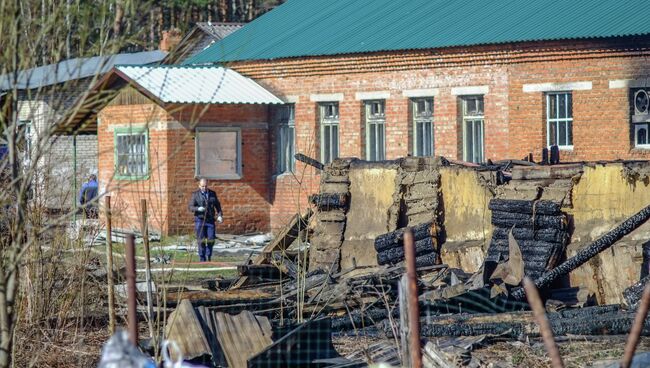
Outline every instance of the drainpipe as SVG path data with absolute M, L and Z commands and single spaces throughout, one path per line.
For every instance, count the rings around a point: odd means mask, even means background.
M 75 133 L 73 136 L 73 174 L 72 178 L 73 192 L 73 220 L 76 224 L 77 216 L 77 136 Z

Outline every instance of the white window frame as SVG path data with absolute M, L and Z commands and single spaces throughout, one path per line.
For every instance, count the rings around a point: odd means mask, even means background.
M 322 102 L 318 104 L 320 120 L 320 152 L 321 162 L 324 164 L 330 163 L 335 159 L 339 157 L 340 137 L 339 102 Z M 329 130 L 329 139 L 326 139 L 326 130 Z M 332 132 L 335 128 L 337 134 L 333 135 Z M 336 136 L 336 142 L 334 142 L 334 136 Z
M 149 179 L 150 170 L 149 143 L 149 130 L 145 127 L 129 127 L 127 128 L 116 128 L 114 131 L 114 178 L 120 180 L 145 180 Z M 120 156 L 124 155 L 129 156 L 133 154 L 136 154 L 143 157 L 139 165 L 144 165 L 144 172 L 140 173 L 135 173 L 131 172 L 123 173 L 119 172 L 119 168 Z M 142 148 L 143 152 L 120 152 L 120 147 L 119 142 L 121 137 L 142 136 L 144 145 Z
M 366 154 L 366 161 L 381 161 L 386 159 L 386 125 L 385 108 L 386 104 L 385 100 L 364 100 L 365 118 Z M 374 132 L 374 141 L 371 135 L 370 132 Z M 372 148 L 374 147 L 374 155 Z
M 195 176 L 202 178 L 216 180 L 239 180 L 243 178 L 242 151 L 242 137 L 241 128 L 237 127 L 196 127 L 195 132 Z M 236 174 L 212 175 L 206 175 L 200 172 L 200 132 L 235 132 L 236 134 L 237 157 L 236 164 Z
M 289 173 L 295 171 L 295 146 L 296 142 L 295 135 L 295 104 L 288 104 L 278 109 L 277 150 L 277 174 Z
M 555 140 L 559 149 L 564 150 L 573 150 L 573 110 L 572 106 L 573 102 L 573 97 L 571 91 L 546 92 L 546 127 L 547 145 L 549 148 L 552 144 L 551 133 L 551 126 L 556 124 L 555 131 L 556 135 Z M 565 127 L 565 141 L 568 144 L 561 145 L 559 144 L 560 124 L 570 124 L 570 129 Z M 564 110 L 564 117 L 561 119 L 560 114 L 559 104 L 562 97 L 565 103 Z M 557 109 L 556 114 L 552 117 L 551 106 L 551 101 L 552 97 L 556 100 L 555 105 Z M 569 138 L 571 138 L 571 143 L 569 144 Z M 570 112 L 572 116 L 568 116 Z
M 650 111 L 638 112 L 638 114 L 635 104 L 636 91 L 643 90 L 650 93 L 650 89 L 641 84 L 641 88 L 630 88 L 630 99 L 631 121 L 631 128 L 634 135 L 633 140 L 634 148 L 641 149 L 650 149 Z M 646 144 L 638 144 L 638 131 L 645 128 L 646 132 Z
M 434 106 L 434 101 L 433 97 L 420 97 L 411 99 L 412 113 L 413 145 L 413 156 L 433 156 L 435 152 L 433 112 Z M 421 130 L 417 126 L 421 124 L 424 129 L 421 131 L 425 131 L 428 125 L 429 132 L 427 133 L 420 134 Z M 424 111 L 420 111 L 420 104 L 424 103 Z M 420 151 L 420 146 L 423 147 L 422 152 Z M 427 138 L 423 136 L 427 134 Z M 425 141 L 429 139 L 429 143 Z
M 463 160 L 469 162 L 482 163 L 485 159 L 485 123 L 484 108 L 485 104 L 483 95 L 464 95 L 460 97 L 462 106 L 462 124 Z M 481 102 L 482 110 L 470 113 L 468 107 L 469 100 L 480 100 Z M 480 143 L 480 152 L 476 150 L 474 141 L 476 137 L 476 132 L 478 126 L 478 135 Z M 470 132 L 473 143 L 471 153 L 470 150 L 468 136 Z M 468 130 L 470 123 L 472 128 L 471 132 Z

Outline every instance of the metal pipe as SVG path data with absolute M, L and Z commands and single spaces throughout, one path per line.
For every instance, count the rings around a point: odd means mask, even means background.
M 645 286 L 643 293 L 635 318 L 632 328 L 625 347 L 623 358 L 620 365 L 621 368 L 628 368 L 631 364 L 643 329 L 650 305 L 650 284 Z
M 76 223 L 77 217 L 77 195 L 78 197 L 77 188 L 77 136 L 75 133 L 73 136 L 73 174 L 72 178 L 73 184 L 73 219 Z
M 143 242 L 145 257 L 145 268 L 146 274 L 145 279 L 147 286 L 147 293 L 148 321 L 148 325 L 150 332 L 150 337 L 154 338 L 153 319 L 152 284 L 151 286 L 152 279 L 151 275 L 150 258 L 149 238 L 148 231 L 148 221 L 147 204 L 146 199 L 142 198 L 141 201 L 142 216 L 141 214 Z
M 564 366 L 560 353 L 554 339 L 553 333 L 546 315 L 543 304 L 536 287 L 532 280 L 525 276 L 523 283 L 527 299 L 533 311 L 534 318 L 539 326 L 541 335 L 548 354 L 551 359 L 551 365 L 555 368 L 563 368 Z
M 414 240 L 412 231 L 409 227 L 404 234 L 404 245 L 405 257 L 406 273 L 408 281 L 408 294 L 409 334 L 410 361 L 411 363 L 410 367 L 415 368 L 422 368 L 420 337 L 419 312 L 417 283 L 416 262 L 416 253 Z
M 111 206 L 111 196 L 105 196 L 106 218 L 106 229 L 107 235 L 106 246 L 107 268 L 108 299 L 109 317 L 109 331 L 112 336 L 115 332 L 115 303 L 114 294 L 113 271 L 113 262 L 112 239 L 112 229 Z
M 127 292 L 128 297 L 127 301 L 128 311 L 128 323 L 129 339 L 133 344 L 137 346 L 138 340 L 137 309 L 136 292 L 135 252 L 135 247 L 134 234 L 127 234 L 126 241 L 126 270 Z

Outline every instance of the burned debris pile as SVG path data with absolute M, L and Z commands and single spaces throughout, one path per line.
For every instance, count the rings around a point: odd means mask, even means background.
M 605 298 L 602 276 L 597 276 L 597 288 L 574 282 L 571 273 L 587 263 L 593 269 L 600 267 L 602 253 L 650 219 L 650 205 L 633 214 L 628 211 L 607 223 L 580 223 L 582 214 L 575 207 L 581 204 L 571 192 L 589 173 L 582 165 L 537 168 L 533 163 L 512 161 L 498 165 L 462 165 L 440 158 L 409 158 L 372 164 L 354 159 L 337 159 L 326 165 L 302 156 L 303 161 L 320 170 L 320 191 L 306 198 L 312 209 L 295 217 L 258 256 L 239 266 L 236 279 L 214 283 L 213 291 L 183 291 L 166 296 L 176 311 L 167 318 L 167 337 L 176 340 L 184 359 L 207 366 L 250 367 L 358 367 L 380 362 L 407 365 L 412 356 L 407 347 L 415 341 L 421 349 L 423 367 L 479 366 L 471 347 L 500 339 L 529 341 L 545 335 L 523 285 L 535 284 L 548 320 L 548 332 L 555 336 L 592 335 L 626 335 L 633 327 L 644 289 L 650 280 L 646 273 L 628 283 L 618 302 Z M 350 336 L 370 336 L 380 341 L 345 355 L 336 350 L 332 341 Z M 644 320 L 634 331 L 650 337 L 650 323 Z M 508 186 L 509 181 L 524 183 L 522 191 Z M 415 340 L 408 340 L 410 331 L 420 331 Z M 584 211 L 597 211 L 591 206 L 583 205 Z M 411 283 L 405 274 L 416 275 Z M 547 182 L 549 188 L 538 189 Z

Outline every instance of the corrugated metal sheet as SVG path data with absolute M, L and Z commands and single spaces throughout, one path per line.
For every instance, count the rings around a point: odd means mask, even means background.
M 127 65 L 144 65 L 159 62 L 165 57 L 167 53 L 162 51 L 151 51 L 132 53 L 126 53 L 113 55 L 71 59 L 60 62 L 26 70 L 19 72 L 18 77 L 15 84 L 18 89 L 33 89 L 66 82 L 72 80 L 84 78 L 106 73 L 118 64 Z M 11 90 L 14 84 L 12 81 L 13 77 L 10 74 L 0 75 L 0 90 Z
M 210 103 L 229 104 L 283 104 L 281 100 L 252 80 L 241 75 L 233 70 L 221 67 L 189 67 L 167 66 L 150 67 L 142 66 L 116 66 L 117 72 L 128 80 L 133 82 L 154 97 L 165 103 L 193 103 L 206 104 Z
M 543 40 L 594 38 L 650 34 L 650 24 L 644 11 L 644 2 L 636 0 L 380 0 L 291 0 L 245 26 L 184 63 L 198 64 L 245 60 L 271 59 L 304 56 L 328 55 L 397 50 L 420 49 Z
M 206 33 L 211 35 L 215 40 L 219 40 L 224 38 L 244 26 L 244 23 L 224 23 L 220 22 L 216 23 L 206 22 L 197 22 L 196 27 L 202 30 Z

